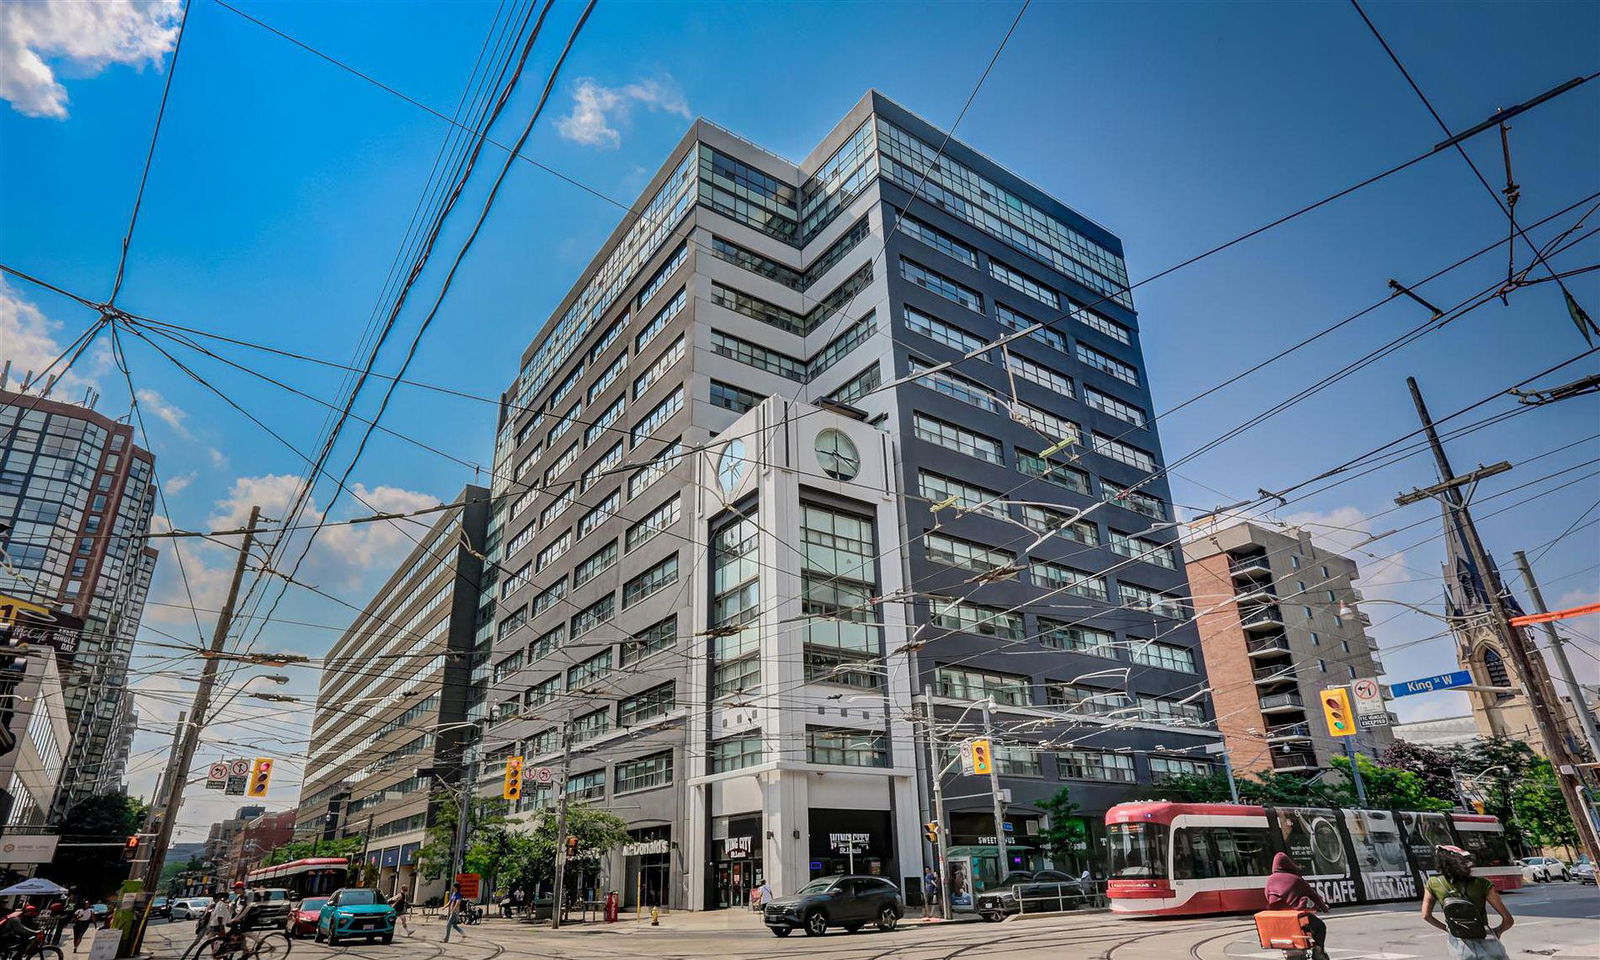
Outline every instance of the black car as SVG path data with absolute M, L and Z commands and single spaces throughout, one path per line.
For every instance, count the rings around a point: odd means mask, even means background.
M 1090 893 L 1079 880 L 1065 873 L 1048 869 L 1035 872 L 1017 871 L 1006 876 L 1002 882 L 978 893 L 975 904 L 976 910 L 983 919 L 997 922 L 1009 915 L 1021 912 L 1050 912 L 1072 909 L 1085 902 Z
M 893 930 L 904 913 L 904 903 L 899 887 L 881 876 L 835 876 L 811 881 L 795 895 L 775 899 L 766 905 L 763 912 L 763 921 L 775 936 L 786 937 L 796 928 L 803 928 L 808 936 L 821 936 L 831 927 L 836 926 L 852 933 L 871 922 L 884 932 Z

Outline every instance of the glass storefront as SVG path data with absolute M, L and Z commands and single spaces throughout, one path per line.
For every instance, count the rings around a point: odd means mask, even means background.
M 713 818 L 711 898 L 707 908 L 748 907 L 751 891 L 759 886 L 763 879 L 762 816 L 758 813 Z
M 623 906 L 629 908 L 669 907 L 672 887 L 671 872 L 671 829 L 667 825 L 629 830 L 630 841 L 623 846 L 624 866 L 624 886 L 620 892 Z
M 974 890 L 981 891 L 999 882 L 1004 875 L 1019 870 L 1034 871 L 1045 867 L 1046 861 L 1038 836 L 1039 818 L 1035 815 L 1013 814 L 1005 822 L 1009 829 L 1006 836 L 1009 863 L 1001 871 L 992 815 L 987 813 L 957 812 L 950 815 L 950 844 L 946 855 L 951 858 L 970 858 L 970 879 Z
M 885 811 L 821 809 L 811 809 L 809 813 L 809 878 L 815 878 L 851 873 L 862 875 L 884 876 L 894 881 L 899 881 L 894 854 L 890 814 Z

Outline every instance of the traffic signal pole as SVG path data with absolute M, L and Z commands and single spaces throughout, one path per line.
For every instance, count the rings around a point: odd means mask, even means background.
M 224 650 L 239 591 L 260 517 L 260 506 L 252 506 L 240 546 L 227 597 L 218 615 L 208 655 L 204 658 L 200 678 L 189 713 L 187 726 L 183 728 L 168 763 L 164 776 L 166 794 L 161 806 L 162 814 L 152 844 L 136 909 L 141 917 L 158 884 L 183 798 L 189 770 L 198 746 L 200 733 L 208 718 L 220 655 Z M 129 950 L 136 954 L 142 945 L 144 926 L 139 922 Z
M 1471 480 L 1455 476 L 1414 377 L 1406 380 L 1441 476 L 1441 484 L 1398 497 L 1396 503 L 1402 506 L 1425 498 L 1438 499 L 1461 524 L 1463 541 L 1482 578 L 1491 627 L 1513 663 L 1521 689 L 1540 734 L 1545 756 L 1553 766 L 1558 784 L 1581 843 L 1593 862 L 1600 862 L 1600 840 L 1578 791 L 1578 770 L 1565 745 L 1560 726 L 1552 712 L 1553 686 L 1542 682 L 1523 631 L 1511 625 L 1511 614 L 1506 605 L 1506 592 L 1478 534 L 1460 487 Z
M 1003 881 L 1009 870 L 1009 850 L 1004 829 L 1003 801 L 998 779 L 997 765 L 993 748 L 994 740 L 992 731 L 990 701 L 986 699 L 982 707 L 982 720 L 985 738 L 989 744 L 989 782 L 992 798 L 998 860 L 997 883 Z
M 552 929 L 559 929 L 565 894 L 565 870 L 567 859 L 567 784 L 571 747 L 569 730 L 570 716 L 569 721 L 562 729 L 563 754 L 560 775 L 555 786 L 557 792 L 555 836 L 556 846 L 554 863 L 555 871 L 553 890 L 554 897 L 552 905 Z
M 946 819 L 942 781 L 943 777 L 942 759 L 939 752 L 935 724 L 932 685 L 926 684 L 924 690 L 924 702 L 929 754 L 929 768 L 934 804 L 935 828 L 933 842 L 935 857 L 935 867 L 940 893 L 940 905 L 942 918 L 948 921 L 952 917 L 949 892 L 946 888 L 948 874 L 946 856 Z

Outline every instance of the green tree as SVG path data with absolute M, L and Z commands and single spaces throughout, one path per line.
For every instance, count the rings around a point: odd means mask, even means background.
M 578 839 L 576 855 L 568 860 L 568 878 L 572 879 L 598 870 L 601 860 L 606 854 L 629 841 L 626 821 L 608 811 L 585 804 L 568 804 L 566 834 Z M 553 882 L 555 854 L 558 841 L 554 811 L 544 811 L 533 824 L 533 830 L 513 833 L 509 843 L 508 862 L 502 869 L 507 883 L 521 885 L 528 889 Z
M 424 841 L 417 854 L 417 869 L 426 878 L 432 880 L 447 876 L 453 869 L 461 807 L 453 794 L 435 804 L 432 824 L 426 829 Z M 488 834 L 505 828 L 506 801 L 498 798 L 474 797 L 471 805 L 467 832 L 468 840 L 467 872 L 484 872 L 472 869 L 474 861 L 481 867 L 485 865 L 483 859 L 473 860 L 471 853 L 474 842 L 480 840 L 480 834 Z
M 137 833 L 145 823 L 148 807 L 140 800 L 118 793 L 87 797 L 67 811 L 57 829 L 63 843 L 116 843 L 112 846 L 65 847 L 59 850 L 54 861 L 40 868 L 40 874 L 84 896 L 99 900 L 117 889 L 128 876 L 130 864 L 123 860 L 122 844 L 128 836 Z
M 263 865 L 273 865 L 311 857 L 328 858 L 342 857 L 353 858 L 359 855 L 364 845 L 364 837 L 357 835 L 326 840 L 318 838 L 312 840 L 294 841 L 282 845 L 271 851 L 263 861 Z
M 1401 740 L 1396 740 L 1381 751 L 1378 759 L 1382 766 L 1406 771 L 1421 779 L 1425 793 L 1429 796 L 1454 803 L 1457 797 L 1456 780 L 1456 766 L 1458 759 L 1456 754 Z
M 1553 767 L 1547 759 L 1539 758 L 1511 790 L 1511 802 L 1517 824 L 1528 841 L 1541 847 L 1561 846 L 1570 849 L 1579 843 L 1578 831 L 1570 816 Z
M 1075 872 L 1090 864 L 1090 830 L 1086 819 L 1078 812 L 1083 808 L 1070 798 L 1070 788 L 1063 786 L 1056 794 L 1039 802 L 1040 809 L 1049 816 L 1049 825 L 1041 829 L 1040 833 L 1046 852 L 1059 869 L 1070 868 Z
M 1485 813 L 1495 816 L 1504 824 L 1506 838 L 1513 851 L 1520 855 L 1525 854 L 1528 839 L 1516 814 L 1513 802 L 1513 790 L 1529 773 L 1541 758 L 1527 743 L 1505 737 L 1477 738 L 1462 750 L 1457 772 L 1467 783 L 1469 792 L 1482 797 Z
M 1374 808 L 1436 812 L 1452 810 L 1453 802 L 1428 795 L 1426 782 L 1419 776 L 1407 770 L 1379 765 L 1364 755 L 1356 754 L 1356 760 L 1366 794 L 1366 806 Z M 1350 762 L 1347 757 L 1332 757 L 1332 765 L 1344 776 L 1344 782 L 1332 787 L 1343 806 L 1354 806 L 1358 799 L 1354 784 L 1350 777 Z

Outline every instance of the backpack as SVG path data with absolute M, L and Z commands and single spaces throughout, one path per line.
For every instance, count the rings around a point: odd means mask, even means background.
M 1483 901 L 1471 898 L 1466 892 L 1450 884 L 1444 886 L 1444 895 L 1440 899 L 1445 924 L 1448 932 L 1456 938 L 1466 940 L 1484 940 L 1488 934 L 1487 914 Z

